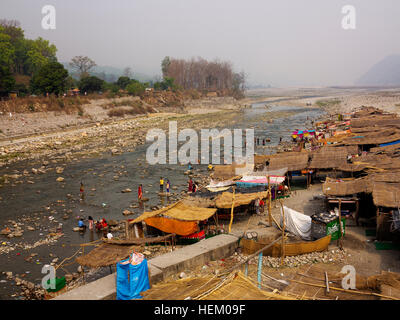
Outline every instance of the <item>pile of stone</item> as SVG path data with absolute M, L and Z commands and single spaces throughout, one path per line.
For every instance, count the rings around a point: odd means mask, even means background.
M 298 267 L 302 265 L 307 265 L 317 263 L 332 263 L 343 262 L 347 255 L 346 250 L 335 249 L 321 252 L 314 252 L 306 254 L 294 256 L 289 256 L 284 258 L 283 265 L 281 265 L 281 258 L 277 257 L 263 256 L 263 266 L 274 268 L 278 268 L 282 266 L 292 268 Z M 258 257 L 253 258 L 255 259 L 250 260 L 249 264 L 258 265 Z M 238 255 L 237 258 L 238 261 L 243 261 L 247 257 L 243 255 Z

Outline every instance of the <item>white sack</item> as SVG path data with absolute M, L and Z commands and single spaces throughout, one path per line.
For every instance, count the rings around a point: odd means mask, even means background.
M 284 210 L 285 220 L 285 229 L 290 232 L 300 237 L 304 240 L 311 240 L 311 217 L 308 216 L 287 207 L 283 206 Z M 283 227 L 282 211 L 281 213 L 280 223 Z

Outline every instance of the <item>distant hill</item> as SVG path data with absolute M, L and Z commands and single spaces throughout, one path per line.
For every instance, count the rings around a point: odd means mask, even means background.
M 90 72 L 91 75 L 97 76 L 109 82 L 115 82 L 119 77 L 123 75 L 124 70 L 122 69 L 110 66 L 95 66 Z M 142 82 L 146 82 L 148 81 L 155 80 L 155 76 L 150 76 L 146 74 L 137 72 L 132 68 L 133 78 Z M 74 78 L 78 78 L 76 74 L 74 74 L 74 70 L 70 67 L 68 62 L 62 62 L 63 65 Z
M 400 85 L 400 55 L 392 55 L 388 56 L 376 64 L 371 68 L 362 76 L 355 82 L 355 85 L 364 86 L 395 86 Z

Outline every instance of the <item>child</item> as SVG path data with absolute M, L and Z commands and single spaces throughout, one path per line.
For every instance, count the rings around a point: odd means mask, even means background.
M 166 190 L 167 194 L 169 194 L 170 184 L 169 180 L 167 178 L 166 186 Z

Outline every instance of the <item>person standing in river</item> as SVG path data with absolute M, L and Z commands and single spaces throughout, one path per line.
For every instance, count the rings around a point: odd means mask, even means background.
M 163 193 L 163 189 L 164 183 L 163 177 L 160 177 L 160 183 L 159 181 L 160 185 L 160 192 Z
M 166 192 L 168 196 L 169 194 L 170 186 L 170 182 L 168 178 L 166 181 Z
M 85 196 L 84 193 L 84 186 L 82 182 L 80 184 L 80 197 L 83 202 Z
M 193 192 L 193 183 L 192 178 L 190 178 L 188 184 L 188 192 Z
M 142 184 L 140 184 L 138 188 L 138 200 L 140 201 L 142 198 L 143 192 L 142 188 Z
M 93 230 L 94 221 L 92 217 L 90 215 L 88 218 L 89 226 L 89 230 Z

